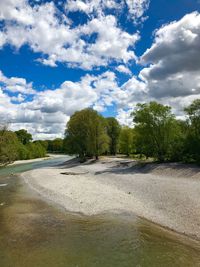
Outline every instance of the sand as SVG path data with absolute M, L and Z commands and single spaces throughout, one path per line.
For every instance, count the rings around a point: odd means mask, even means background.
M 117 158 L 104 158 L 97 162 L 89 162 L 80 165 L 76 160 L 70 160 L 64 164 L 59 166 L 34 170 L 26 172 L 21 175 L 28 186 L 39 193 L 42 197 L 53 202 L 69 211 L 82 213 L 88 215 L 98 214 L 107 212 L 118 213 L 127 212 L 132 213 L 180 233 L 182 233 L 194 238 L 200 239 L 200 168 L 179 164 L 149 164 L 145 166 L 139 165 L 133 161 Z

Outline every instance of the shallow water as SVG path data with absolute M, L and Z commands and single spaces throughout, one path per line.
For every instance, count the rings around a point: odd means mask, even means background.
M 172 233 L 146 221 L 126 214 L 119 215 L 105 214 L 90 217 L 73 214 L 61 211 L 47 204 L 37 196 L 33 194 L 25 188 L 21 181 L 14 175 L 10 176 L 9 173 L 15 173 L 34 168 L 56 164 L 64 160 L 60 159 L 43 161 L 39 163 L 29 164 L 9 167 L 1 171 L 0 184 L 6 184 L 8 185 L 0 188 L 0 267 L 97 267 L 108 267 L 161 266 L 200 266 L 200 248 L 198 243 L 190 241 L 186 238 Z

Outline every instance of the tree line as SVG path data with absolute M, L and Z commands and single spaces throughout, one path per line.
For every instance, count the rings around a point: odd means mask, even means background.
M 32 142 L 32 135 L 25 130 L 23 129 L 14 132 L 9 130 L 8 130 L 6 126 L 2 126 L 0 130 L 0 165 L 5 165 L 12 162 L 16 160 L 21 160 L 32 159 L 46 156 L 46 151 L 44 147 L 39 143 L 36 141 L 37 142 Z
M 171 161 L 193 162 L 200 163 L 200 99 L 197 99 L 190 105 L 184 109 L 185 115 L 185 120 L 178 120 L 173 113 L 170 106 L 166 106 L 156 102 L 152 102 L 143 104 L 137 104 L 135 111 L 131 114 L 134 124 L 134 128 L 126 127 L 121 127 L 116 119 L 112 117 L 106 119 L 96 111 L 92 109 L 88 108 L 74 113 L 67 124 L 63 144 L 65 152 L 69 154 L 77 154 L 83 162 L 87 157 L 94 157 L 98 159 L 99 155 L 115 155 L 119 153 L 129 156 L 135 156 L 152 158 L 160 162 Z
M 14 132 L 9 130 L 7 126 L 3 125 L 0 128 L 0 167 L 13 162 L 16 160 L 24 160 L 45 157 L 47 152 L 52 153 L 63 153 L 63 139 L 57 138 L 53 140 L 41 140 L 33 141 L 32 135 L 24 129 L 19 130 Z
M 200 99 L 197 99 L 190 105 L 184 109 L 185 115 L 185 120 L 178 120 L 173 113 L 170 106 L 166 106 L 156 102 L 152 102 L 143 104 L 137 104 L 136 109 L 131 113 L 134 127 L 120 126 L 119 122 L 113 117 L 105 118 L 96 111 L 90 108 L 75 112 L 70 118 L 66 126 L 65 135 L 64 139 L 58 138 L 51 140 L 41 140 L 33 141 L 32 135 L 23 129 L 14 132 L 9 130 L 4 126 L 0 127 L 0 165 L 4 165 L 16 160 L 37 158 L 46 156 L 46 152 L 53 153 L 65 153 L 78 156 L 83 161 L 94 156 L 97 160 L 100 155 L 111 155 L 122 154 L 133 157 L 145 158 L 151 158 L 160 162 L 170 161 L 173 162 L 193 162 L 200 163 Z

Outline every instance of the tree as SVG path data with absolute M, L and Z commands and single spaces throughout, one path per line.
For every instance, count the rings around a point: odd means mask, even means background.
M 186 145 L 186 150 L 188 155 L 189 161 L 194 160 L 198 162 L 200 162 L 200 99 L 197 99 L 193 101 L 193 103 L 186 108 L 185 107 L 185 111 L 188 116 L 188 128 L 186 142 L 185 147 Z
M 68 154 L 78 154 L 80 158 L 84 160 L 88 156 L 95 156 L 98 160 L 98 156 L 105 151 L 108 147 L 108 142 L 109 140 L 106 131 L 106 123 L 104 118 L 95 111 L 89 108 L 74 113 L 67 124 L 67 128 L 65 134 L 65 143 Z
M 128 156 L 132 153 L 134 152 L 134 129 L 132 129 L 126 126 L 121 129 L 119 140 L 119 147 L 120 153 L 124 154 Z
M 113 117 L 108 117 L 107 119 L 106 117 L 107 126 L 107 133 L 110 139 L 109 146 L 109 153 L 112 155 L 116 155 L 117 151 L 117 149 L 119 141 L 120 130 L 121 128 L 117 120 Z
M 46 149 L 38 142 L 34 143 L 30 142 L 32 143 L 27 143 L 29 144 L 25 145 L 26 150 L 27 148 L 28 154 L 27 159 L 31 159 L 45 157 L 46 155 Z
M 49 152 L 58 152 L 56 153 L 60 152 L 59 153 L 63 152 L 63 139 L 59 138 L 57 138 L 53 140 L 48 140 L 48 144 L 47 148 Z
M 26 131 L 28 130 L 22 129 L 20 130 L 19 130 L 15 132 L 17 136 L 19 141 L 24 145 L 28 144 L 31 140 L 32 142 L 32 136 L 31 134 Z
M 12 132 L 7 130 L 7 127 L 3 126 L 0 130 L 0 165 L 5 165 L 12 162 L 18 158 L 18 149 L 19 143 L 16 134 Z
M 171 107 L 160 104 L 156 102 L 151 102 L 147 104 L 137 104 L 137 108 L 132 114 L 136 132 L 139 139 L 140 147 L 141 152 L 147 156 L 152 156 L 156 158 L 160 161 L 166 160 L 168 152 L 175 134 L 174 130 L 175 128 L 176 121 L 174 116 L 171 112 Z

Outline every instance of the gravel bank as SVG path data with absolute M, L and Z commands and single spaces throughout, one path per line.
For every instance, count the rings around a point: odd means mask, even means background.
M 181 233 L 200 239 L 200 168 L 193 167 L 179 164 L 149 164 L 145 166 L 138 166 L 132 161 L 116 158 L 108 158 L 94 163 L 78 164 L 75 160 L 71 160 L 59 167 L 39 169 L 23 173 L 21 176 L 30 187 L 35 190 L 45 198 L 50 200 L 70 211 L 79 212 L 90 215 L 106 212 L 132 212 L 151 221 Z

